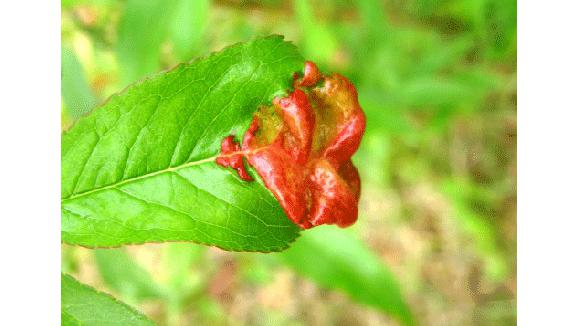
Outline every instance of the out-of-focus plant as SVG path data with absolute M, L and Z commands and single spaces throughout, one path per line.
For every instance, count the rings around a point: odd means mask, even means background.
M 491 0 L 447 1 L 416 0 L 403 3 L 392 1 L 295 1 L 289 4 L 282 1 L 255 2 L 215 1 L 172 1 L 143 4 L 137 1 L 95 0 L 63 0 L 63 124 L 66 129 L 84 112 L 117 90 L 142 77 L 233 42 L 246 40 L 252 36 L 274 32 L 287 35 L 300 46 L 309 59 L 318 59 L 321 66 L 343 72 L 357 85 L 361 104 L 368 116 L 368 130 L 355 161 L 361 168 L 362 179 L 367 187 L 386 189 L 402 202 L 402 210 L 381 213 L 381 218 L 411 223 L 419 214 L 408 201 L 409 192 L 427 183 L 449 206 L 447 223 L 466 239 L 465 251 L 473 249 L 493 284 L 502 284 L 514 269 L 513 253 L 502 232 L 510 213 L 510 201 L 515 189 L 510 172 L 513 152 L 503 138 L 514 114 L 515 62 L 516 1 Z M 116 287 L 107 275 L 105 260 L 97 265 L 106 287 L 131 304 L 158 302 L 165 311 L 166 322 L 176 324 L 183 320 L 181 314 L 188 309 L 196 310 L 198 320 L 223 323 L 227 318 L 213 299 L 205 294 L 207 285 L 205 277 L 215 269 L 215 262 L 203 258 L 207 252 L 203 247 L 179 244 L 176 250 L 163 246 L 163 265 L 177 270 L 163 282 L 153 277 L 143 277 L 144 267 L 136 267 L 138 277 L 131 278 L 133 267 L 124 275 L 119 275 L 129 290 Z M 250 281 L 265 285 L 271 281 L 271 272 L 283 264 L 324 287 L 349 293 L 355 301 L 382 309 L 394 316 L 406 316 L 404 305 L 392 304 L 390 310 L 381 307 L 392 297 L 396 300 L 396 282 L 387 276 L 383 299 L 368 302 L 369 292 L 359 298 L 347 284 L 320 279 L 320 270 L 303 269 L 297 262 L 305 256 L 290 257 L 291 251 L 277 259 L 254 259 L 254 254 L 233 256 L 245 267 L 244 274 Z M 63 248 L 63 271 L 77 274 L 79 261 L 70 247 Z M 312 241 L 300 239 L 292 250 L 312 246 L 312 256 L 327 257 L 331 247 L 320 248 Z M 356 285 L 356 276 L 366 275 L 356 265 L 349 269 L 339 269 L 337 279 L 348 274 Z M 135 295 L 143 282 L 154 284 L 154 295 Z M 359 237 L 368 227 L 363 217 L 360 227 L 346 237 Z M 430 288 L 421 282 L 417 285 L 404 284 L 401 289 L 408 297 L 409 287 Z M 142 52 L 123 47 L 128 39 L 137 43 Z M 370 261 L 383 261 L 368 247 Z M 344 257 L 337 257 L 336 265 L 344 267 Z M 145 26 L 151 33 L 141 33 L 139 26 Z M 132 261 L 132 257 L 124 252 L 118 255 Z M 125 274 L 123 269 L 116 269 L 115 273 Z

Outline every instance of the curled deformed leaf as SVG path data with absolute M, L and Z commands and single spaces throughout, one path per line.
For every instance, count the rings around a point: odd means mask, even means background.
M 355 88 L 346 78 L 338 74 L 323 76 L 313 62 L 306 62 L 303 78 L 294 82 L 294 89 L 288 96 L 275 98 L 272 106 L 264 106 L 256 114 L 250 127 L 243 137 L 242 145 L 236 144 L 230 135 L 222 141 L 222 155 L 216 160 L 219 165 L 236 169 L 242 180 L 251 180 L 243 164 L 242 157 L 246 157 L 249 163 L 258 173 L 267 187 L 278 200 L 289 218 L 302 228 L 308 228 L 324 224 L 336 224 L 344 228 L 356 222 L 358 211 L 357 207 L 360 194 L 360 180 L 358 172 L 352 163 L 351 158 L 358 148 L 364 132 L 366 121 L 364 114 L 358 102 L 358 96 Z
M 275 36 L 232 46 L 216 54 L 185 64 L 136 84 L 98 108 L 89 116 L 81 118 L 62 138 L 62 238 L 67 243 L 93 247 L 108 247 L 149 242 L 190 241 L 238 251 L 281 251 L 298 236 L 300 229 L 324 224 L 351 225 L 357 218 L 360 189 L 359 174 L 350 160 L 360 143 L 365 127 L 365 117 L 358 103 L 358 95 L 353 85 L 340 74 L 322 75 L 314 63 L 306 62 L 303 77 L 298 76 L 304 62 L 294 46 Z M 253 168 L 249 172 L 244 165 L 244 156 Z M 228 169 L 223 169 L 220 165 L 236 169 L 241 178 Z M 258 178 L 263 182 L 246 182 Z M 241 145 L 234 140 L 244 138 Z

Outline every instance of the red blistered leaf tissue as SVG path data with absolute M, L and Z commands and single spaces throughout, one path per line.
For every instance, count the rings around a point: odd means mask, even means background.
M 302 78 L 295 74 L 294 89 L 288 96 L 274 99 L 272 106 L 261 107 L 256 114 L 240 145 L 234 141 L 234 137 L 230 135 L 223 139 L 221 153 L 216 160 L 219 165 L 236 169 L 242 179 L 248 181 L 253 180 L 245 168 L 243 158 L 255 169 L 268 189 L 272 191 L 287 215 L 293 222 L 305 229 L 324 224 L 335 224 L 341 227 L 352 225 L 357 220 L 360 191 L 360 178 L 356 167 L 352 164 L 351 157 L 359 147 L 365 128 L 366 121 L 365 116 L 358 102 L 358 94 L 353 84 L 346 78 L 336 73 L 329 76 L 322 75 L 314 63 L 307 60 Z

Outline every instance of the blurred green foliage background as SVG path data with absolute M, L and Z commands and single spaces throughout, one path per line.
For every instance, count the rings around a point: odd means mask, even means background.
M 282 254 L 231 253 L 191 244 L 156 244 L 109 250 L 90 250 L 63 245 L 62 270 L 135 306 L 161 325 L 374 325 L 404 324 L 441 325 L 513 325 L 516 319 L 516 0 L 371 0 L 219 1 L 197 0 L 62 0 L 62 128 L 65 129 L 111 95 L 138 79 L 239 41 L 273 33 L 281 34 L 298 45 L 305 57 L 318 63 L 325 72 L 336 71 L 353 80 L 368 119 L 368 128 L 355 161 L 361 172 L 363 187 L 358 224 L 347 230 L 321 227 L 305 233 L 292 249 Z

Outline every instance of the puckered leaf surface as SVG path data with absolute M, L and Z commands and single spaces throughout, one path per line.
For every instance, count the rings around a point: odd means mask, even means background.
M 288 219 L 271 193 L 260 182 L 246 182 L 239 179 L 233 171 L 218 166 L 214 160 L 220 149 L 220 141 L 231 133 L 239 139 L 248 126 L 256 109 L 291 88 L 293 72 L 301 70 L 303 61 L 296 48 L 277 35 L 235 45 L 209 56 L 177 67 L 131 86 L 79 121 L 62 136 L 62 238 L 64 242 L 91 247 L 106 247 L 149 242 L 178 241 L 192 241 L 238 251 L 278 251 L 287 247 L 298 235 L 299 229 Z
M 98 292 L 92 288 L 79 282 L 69 275 L 62 274 L 61 279 L 61 324 L 65 326 L 97 326 L 104 325 L 135 326 L 150 326 L 155 324 L 136 310 L 106 294 Z

